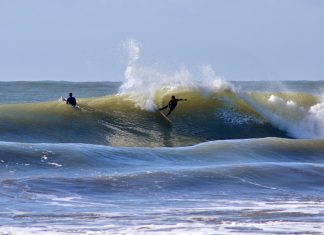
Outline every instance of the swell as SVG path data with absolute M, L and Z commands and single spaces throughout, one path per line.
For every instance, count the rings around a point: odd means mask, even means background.
M 209 142 L 188 147 L 168 148 L 156 148 L 140 147 L 136 148 L 122 147 L 111 147 L 99 145 L 79 144 L 53 144 L 47 143 L 41 144 L 6 142 L 0 142 L 0 156 L 1 165 L 15 169 L 29 170 L 35 168 L 39 170 L 46 169 L 79 168 L 79 167 L 92 169 L 93 168 L 108 170 L 112 169 L 115 170 L 126 168 L 128 171 L 132 169 L 146 167 L 152 168 L 157 167 L 187 166 L 192 167 L 220 165 L 245 164 L 250 164 L 267 162 L 278 163 L 282 162 L 301 163 L 324 163 L 323 155 L 324 151 L 324 140 L 294 140 L 275 138 L 265 138 L 263 139 L 231 140 Z M 58 165 L 47 164 L 54 161 Z
M 13 189 L 21 188 L 30 192 L 47 192 L 49 185 L 53 185 L 52 190 L 80 193 L 114 193 L 139 194 L 167 190 L 165 192 L 198 189 L 207 192 L 215 190 L 222 191 L 238 189 L 241 193 L 245 190 L 277 190 L 281 191 L 290 190 L 320 192 L 323 187 L 324 163 L 323 155 L 324 151 L 324 142 L 320 140 L 292 140 L 272 138 L 263 139 L 227 141 L 215 141 L 190 147 L 172 148 L 121 148 L 79 144 L 43 144 L 1 143 L 1 169 L 0 173 L 3 192 Z

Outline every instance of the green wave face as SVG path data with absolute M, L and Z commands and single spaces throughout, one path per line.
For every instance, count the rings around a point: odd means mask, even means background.
M 212 140 L 229 139 L 238 139 L 268 137 L 295 137 L 289 125 L 285 126 L 285 122 L 302 122 L 307 115 L 311 107 L 320 102 L 318 97 L 300 93 L 280 93 L 274 94 L 258 92 L 241 95 L 229 90 L 214 93 L 190 90 L 178 90 L 172 92 L 179 98 L 187 99 L 187 101 L 179 101 L 177 107 L 171 115 L 172 125 L 164 120 L 160 113 L 151 108 L 145 110 L 145 100 L 141 100 L 140 94 L 114 95 L 95 98 L 78 99 L 79 109 L 74 108 L 62 102 L 54 102 L 2 105 L 0 107 L 0 135 L 2 140 L 28 142 L 72 142 L 98 144 L 104 144 L 114 146 L 186 146 Z M 150 105 L 156 109 L 167 104 L 172 93 L 165 93 L 161 90 L 156 93 Z M 271 115 L 277 115 L 277 121 Z

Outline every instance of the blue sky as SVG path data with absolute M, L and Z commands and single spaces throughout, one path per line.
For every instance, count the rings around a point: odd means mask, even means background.
M 122 43 L 132 38 L 141 44 L 141 64 L 158 67 L 162 70 L 175 70 L 183 65 L 194 74 L 203 64 L 209 64 L 218 75 L 228 80 L 324 80 L 324 1 L 318 0 L 192 0 L 17 0 L 0 0 L 0 81 L 25 80 L 113 81 L 121 80 L 128 60 Z

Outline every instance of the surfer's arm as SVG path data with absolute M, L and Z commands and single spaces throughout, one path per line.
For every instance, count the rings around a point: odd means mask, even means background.
M 177 99 L 177 101 L 187 101 L 187 99 Z

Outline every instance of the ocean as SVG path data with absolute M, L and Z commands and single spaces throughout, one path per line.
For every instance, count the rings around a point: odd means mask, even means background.
M 324 102 L 323 98 L 324 82 L 320 81 L 258 82 L 227 82 L 220 80 L 199 81 L 180 79 L 161 79 L 157 82 L 134 81 L 131 76 L 124 82 L 56 82 L 50 81 L 28 82 L 0 82 L 0 234 L 193 234 L 324 234 Z M 171 115 L 172 124 L 168 123 L 156 109 L 168 103 L 171 95 L 188 100 L 179 102 L 177 107 Z M 73 92 L 80 108 L 75 108 L 62 102 L 61 96 L 67 96 L 68 92 Z

